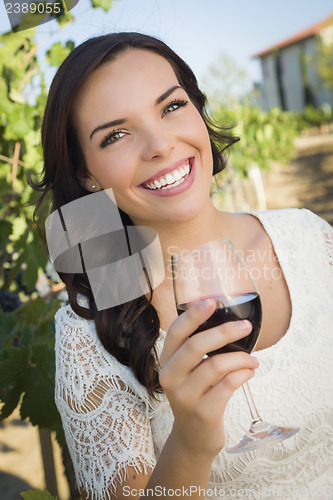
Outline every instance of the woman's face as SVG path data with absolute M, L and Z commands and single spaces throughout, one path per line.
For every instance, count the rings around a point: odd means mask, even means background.
M 136 224 L 150 225 L 188 221 L 200 212 L 208 202 L 213 166 L 210 141 L 205 123 L 184 89 L 180 85 L 169 62 L 157 54 L 143 49 L 131 49 L 120 54 L 115 60 L 100 67 L 88 77 L 75 99 L 72 117 L 90 176 L 79 180 L 91 192 L 101 189 L 112 188 L 118 207 L 127 213 Z

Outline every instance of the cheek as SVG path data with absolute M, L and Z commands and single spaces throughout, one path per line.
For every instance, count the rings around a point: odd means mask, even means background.
M 108 151 L 103 151 L 103 154 L 96 155 L 94 152 L 87 152 L 85 154 L 88 170 L 101 185 L 103 189 L 121 187 L 126 187 L 130 182 L 133 177 L 135 169 L 133 163 L 133 158 L 130 162 L 130 155 L 119 154 L 112 152 L 112 154 L 108 154 Z
M 191 135 L 195 140 L 197 144 L 201 151 L 202 155 L 207 156 L 211 156 L 211 147 L 210 140 L 207 128 L 201 116 L 194 106 L 189 122 L 190 124 L 188 130 L 189 136 Z

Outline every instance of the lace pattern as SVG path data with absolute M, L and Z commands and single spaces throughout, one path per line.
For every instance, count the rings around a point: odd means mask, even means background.
M 107 353 L 99 342 L 93 323 L 80 319 L 68 306 L 59 310 L 56 316 L 56 391 L 55 396 L 58 409 L 61 415 L 67 442 L 70 450 L 78 485 L 88 492 L 93 500 L 111 498 L 110 491 L 114 490 L 117 483 L 126 480 L 127 469 L 130 465 L 138 473 L 147 473 L 155 467 L 154 448 L 149 422 L 148 395 L 145 402 L 137 396 L 144 390 L 135 379 L 127 381 L 126 369 Z
M 250 383 L 259 412 L 265 420 L 273 423 L 300 426 L 300 431 L 290 439 L 252 452 L 230 455 L 222 451 L 213 462 L 209 482 L 211 493 L 222 488 L 224 498 L 240 498 L 247 491 L 250 498 L 291 499 L 306 498 L 333 499 L 333 230 L 327 223 L 307 210 L 288 209 L 253 213 L 261 222 L 270 237 L 288 286 L 292 304 L 292 318 L 287 332 L 274 346 L 255 352 L 261 363 Z M 56 402 L 61 415 L 79 486 L 85 489 L 93 500 L 109 498 L 118 481 L 122 482 L 126 477 L 126 467 L 131 466 L 139 472 L 148 472 L 153 469 L 172 427 L 173 415 L 166 399 L 163 395 L 157 404 L 152 404 L 144 387 L 140 385 L 130 370 L 119 363 L 105 351 L 100 343 L 93 323 L 80 318 L 67 306 L 60 309 L 56 316 Z M 227 440 L 236 441 L 249 426 L 250 417 L 241 388 L 230 399 L 225 416 Z M 162 348 L 165 335 L 162 331 L 157 345 L 159 353 Z M 206 498 L 217 500 L 222 495 L 214 494 Z

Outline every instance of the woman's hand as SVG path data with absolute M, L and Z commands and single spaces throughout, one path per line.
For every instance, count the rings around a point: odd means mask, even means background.
M 223 422 L 223 417 L 227 402 L 236 389 L 253 377 L 255 368 L 259 365 L 257 360 L 244 352 L 238 352 L 219 354 L 203 359 L 205 353 L 218 349 L 247 335 L 251 332 L 252 326 L 250 322 L 246 320 L 226 323 L 217 327 L 190 336 L 197 328 L 213 314 L 216 305 L 213 300 L 208 299 L 203 302 L 193 306 L 175 320 L 169 328 L 160 360 L 161 364 L 160 383 L 167 396 L 175 418 L 172 432 L 179 445 L 188 452 L 213 458 L 223 448 L 225 441 Z

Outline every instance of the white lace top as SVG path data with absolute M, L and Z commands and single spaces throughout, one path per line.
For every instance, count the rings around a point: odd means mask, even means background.
M 330 225 L 306 209 L 286 209 L 252 213 L 260 220 L 271 239 L 288 286 L 292 305 L 292 316 L 288 331 L 274 346 L 255 352 L 261 363 L 250 383 L 253 395 L 262 418 L 271 423 L 300 426 L 300 432 L 286 440 L 252 452 L 229 455 L 222 451 L 213 461 L 206 498 L 296 499 L 300 498 L 333 499 L 333 232 Z M 152 403 L 145 388 L 138 382 L 129 368 L 122 365 L 102 348 L 93 322 L 78 317 L 69 306 L 64 306 L 56 314 L 56 403 L 61 416 L 76 475 L 77 483 L 90 493 L 92 499 L 101 500 L 110 498 L 108 492 L 126 476 L 126 468 L 131 465 L 138 472 L 152 471 L 171 429 L 173 417 L 168 402 L 163 395 L 158 403 Z M 225 417 L 225 427 L 228 441 L 235 442 L 249 427 L 250 417 L 242 389 L 235 392 L 228 405 Z M 165 333 L 161 331 L 157 348 L 162 349 Z

